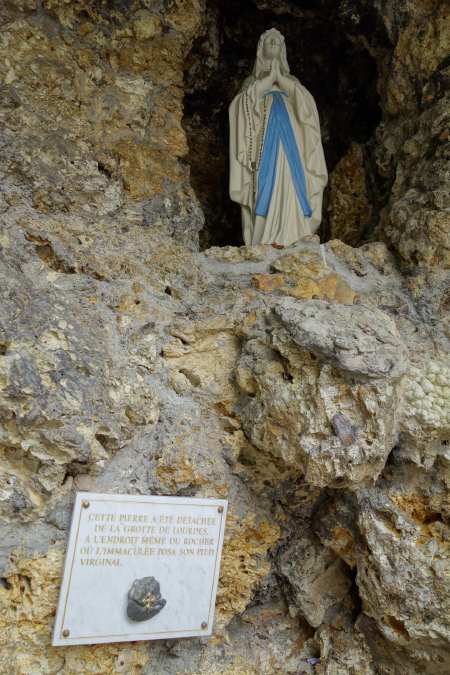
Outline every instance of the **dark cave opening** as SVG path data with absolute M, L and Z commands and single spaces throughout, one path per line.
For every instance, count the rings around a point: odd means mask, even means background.
M 183 123 L 188 139 L 189 153 L 186 159 L 190 167 L 191 183 L 205 215 L 205 226 L 200 234 L 201 248 L 215 245 L 242 245 L 240 206 L 229 199 L 228 184 L 229 159 L 228 154 L 229 132 L 228 107 L 244 79 L 252 72 L 259 35 L 270 27 L 276 27 L 285 37 L 291 73 L 296 76 L 315 98 L 321 122 L 322 140 L 329 174 L 353 142 L 364 144 L 370 140 L 381 118 L 377 85 L 377 64 L 352 26 L 345 26 L 346 17 L 339 13 L 340 4 L 330 0 L 289 0 L 282 3 L 266 0 L 208 0 L 202 34 L 195 42 L 186 63 L 185 74 L 185 113 Z M 323 221 L 318 233 L 323 241 L 327 240 L 327 186 L 324 196 Z M 366 16 L 364 23 L 359 22 L 358 31 L 376 31 Z

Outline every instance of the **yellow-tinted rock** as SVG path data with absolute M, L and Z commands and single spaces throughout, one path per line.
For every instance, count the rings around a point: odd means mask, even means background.
M 233 399 L 235 395 L 232 375 L 239 352 L 239 341 L 236 335 L 222 331 L 213 333 L 213 327 L 204 326 L 204 336 L 192 340 L 191 344 L 186 344 L 179 339 L 173 340 L 164 346 L 163 353 L 169 368 L 178 370 L 186 377 L 194 388 L 205 390 L 223 400 Z
M 171 457 L 169 462 L 164 458 L 158 461 L 158 465 L 156 470 L 156 474 L 161 482 L 170 490 L 176 492 L 180 487 L 189 486 L 200 486 L 208 483 L 208 477 L 200 473 L 189 459 L 185 456 L 176 461 Z
M 354 143 L 337 165 L 330 176 L 329 197 L 328 209 L 330 226 L 330 234 L 332 238 L 339 238 L 351 245 L 357 245 L 360 240 L 364 229 L 370 222 L 372 211 L 368 198 L 363 157 L 361 146 Z
M 0 672 L 10 675 L 63 672 L 68 675 L 95 673 L 109 673 L 126 672 L 132 675 L 138 675 L 149 660 L 148 648 L 145 642 L 135 643 L 132 647 L 126 643 L 117 643 L 55 648 L 50 646 L 63 562 L 63 548 L 51 548 L 45 556 L 37 556 L 33 558 L 22 558 L 17 561 L 14 571 L 5 575 L 6 585 L 0 586 Z
M 248 516 L 242 520 L 229 511 L 227 518 L 220 576 L 216 606 L 216 620 L 219 627 L 226 625 L 233 616 L 244 611 L 258 585 L 270 570 L 270 564 L 267 558 L 267 552 L 270 547 L 277 542 L 281 535 L 279 526 L 264 521 L 257 524 L 254 516 Z
M 162 34 L 162 18 L 133 1 L 127 10 L 98 8 L 103 4 L 75 1 L 45 0 L 43 7 L 72 35 L 65 40 L 59 30 L 49 31 L 44 22 L 29 23 L 24 16 L 9 24 L 9 38 L 0 48 L 0 80 L 8 85 L 19 85 L 26 94 L 29 107 L 17 110 L 14 126 L 34 130 L 25 156 L 21 159 L 39 179 L 32 186 L 34 207 L 42 213 L 52 212 L 56 207 L 66 212 L 78 210 L 82 202 L 97 205 L 99 210 L 116 208 L 128 198 L 133 200 L 153 197 L 161 192 L 164 179 L 185 188 L 185 197 L 189 198 L 188 169 L 177 160 L 187 152 L 187 143 L 181 124 L 183 113 L 183 76 L 184 60 L 201 21 L 201 4 L 195 0 L 175 4 L 166 10 L 164 19 L 175 28 Z M 58 166 L 56 182 L 45 179 L 43 170 L 32 171 L 32 164 L 45 156 L 45 164 Z M 16 47 L 12 52 L 8 46 L 10 39 Z M 107 184 L 105 175 L 116 182 Z M 97 171 L 97 161 L 104 177 Z
M 318 252 L 306 250 L 289 254 L 278 259 L 273 264 L 273 269 L 284 273 L 285 284 L 279 286 L 279 290 L 284 294 L 300 299 L 314 299 L 327 300 L 345 304 L 353 304 L 356 294 L 345 280 L 325 264 Z M 266 287 L 270 288 L 269 282 L 265 281 Z M 272 275 L 277 278 L 283 275 Z
M 416 9 L 414 18 L 400 33 L 385 85 L 387 94 L 386 109 L 390 115 L 396 115 L 406 107 L 414 105 L 416 93 L 411 84 L 410 74 L 414 73 L 423 84 L 448 54 L 450 46 L 450 39 L 448 27 L 449 12 L 447 2 L 437 3 L 432 0 L 422 0 L 415 3 Z
M 264 259 L 271 248 L 270 244 L 260 244 L 262 245 L 248 246 L 242 246 L 238 247 L 234 246 L 214 246 L 209 248 L 205 251 L 205 255 L 223 262 L 237 263 L 249 261 L 256 262 Z
M 251 370 L 243 366 L 238 366 L 236 369 L 236 380 L 240 388 L 248 394 L 255 394 L 257 387 L 257 383 L 254 375 Z
M 350 567 L 354 567 L 356 565 L 354 549 L 355 544 L 352 532 L 348 528 L 342 527 L 335 527 L 332 533 L 333 537 L 328 544 L 333 551 L 347 563 Z
M 284 276 L 280 274 L 257 274 L 252 277 L 252 283 L 254 287 L 263 292 L 272 292 L 280 288 L 284 285 Z
M 137 39 L 140 40 L 147 40 L 154 37 L 160 33 L 161 29 L 161 21 L 159 17 L 146 10 L 141 10 L 136 13 L 133 22 L 133 29 Z

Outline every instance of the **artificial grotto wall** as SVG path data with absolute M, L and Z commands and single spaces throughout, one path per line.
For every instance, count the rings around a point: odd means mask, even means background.
M 333 36 L 317 38 L 331 4 L 326 2 L 245 3 L 245 11 L 262 29 L 266 16 L 288 29 L 293 43 L 297 25 L 307 26 L 312 43 L 295 46 L 293 71 L 303 78 L 303 54 L 334 71 L 335 89 L 321 87 L 311 75 L 311 89 L 321 104 L 331 172 L 321 258 L 317 235 L 282 253 L 269 247 L 237 248 L 235 225 L 220 239 L 212 226 L 214 213 L 200 192 L 199 169 L 192 161 L 193 146 L 214 148 L 222 173 L 225 162 L 219 152 L 224 126 L 211 119 L 212 136 L 202 141 L 194 122 L 209 110 L 221 68 L 229 95 L 250 63 L 257 37 L 233 63 L 246 23 L 232 18 L 225 3 L 199 1 L 6 0 L 0 8 L 1 143 L 0 231 L 0 507 L 1 513 L 0 670 L 6 673 L 284 673 L 445 674 L 449 657 L 448 580 L 449 493 L 448 284 L 448 29 L 448 7 L 438 0 L 338 2 L 333 9 Z M 214 638 L 55 649 L 50 641 L 74 491 L 83 489 L 111 492 L 227 497 L 230 505 L 218 594 Z M 353 63 L 368 69 L 368 105 L 361 80 L 350 104 L 344 95 L 334 117 L 331 102 L 340 87 L 349 98 Z M 352 113 L 368 122 L 353 136 Z M 205 49 L 210 70 L 199 67 Z M 216 218 L 226 220 L 220 203 Z

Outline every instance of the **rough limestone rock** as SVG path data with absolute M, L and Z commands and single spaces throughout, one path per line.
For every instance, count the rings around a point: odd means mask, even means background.
M 368 182 L 364 166 L 364 157 L 361 145 L 353 143 L 345 156 L 340 160 L 330 175 L 330 197 L 328 207 L 329 226 L 331 238 L 341 239 L 352 245 L 356 245 L 360 242 L 362 233 L 367 231 L 371 222 L 372 214 L 372 208 L 368 194 Z
M 428 669 L 437 673 L 446 672 L 448 654 L 450 594 L 448 544 L 450 533 L 448 482 L 449 476 L 448 465 L 438 461 L 431 472 L 417 471 L 407 464 L 395 464 L 386 471 L 376 493 L 369 489 L 361 491 L 358 497 L 359 504 L 358 527 L 360 534 L 357 547 L 357 583 L 362 600 L 364 613 L 369 619 L 361 618 L 361 625 L 369 640 L 372 633 L 380 633 L 393 647 L 392 652 L 380 654 L 383 661 L 392 660 L 404 668 L 410 659 L 414 665 L 410 667 Z M 375 652 L 381 649 L 379 634 L 375 643 Z
M 267 0 L 240 3 L 232 24 L 224 22 L 236 5 L 202 0 L 73 0 L 4 0 L 0 12 L 0 674 L 107 673 L 179 675 L 348 675 L 445 675 L 450 661 L 449 590 L 450 395 L 448 295 L 448 6 L 441 0 L 396 1 L 344 0 L 308 4 Z M 79 490 L 226 498 L 229 505 L 212 638 L 51 648 L 52 631 L 75 492 Z M 287 249 L 239 246 L 227 220 L 220 245 L 199 251 L 199 233 L 211 240 L 205 205 L 191 155 L 198 150 L 204 178 L 226 162 L 220 102 L 249 62 L 236 63 L 237 47 L 252 43 L 242 26 L 266 26 L 267 19 L 302 36 L 295 61 L 327 73 L 315 36 L 333 45 L 337 31 L 341 41 L 332 61 L 340 96 L 329 101 L 319 78 L 324 140 L 333 158 L 324 236 L 309 236 Z M 373 80 L 368 96 L 377 96 L 376 115 L 355 133 L 343 120 L 349 110 L 360 63 Z M 192 81 L 209 105 L 210 125 L 194 119 Z M 182 114 L 188 109 L 208 146 L 188 147 L 192 135 Z M 215 70 L 214 107 L 205 92 L 207 70 Z
M 380 128 L 377 162 L 382 172 L 393 180 L 392 189 L 382 224 L 387 236 L 399 252 L 404 261 L 426 267 L 447 266 L 449 261 L 448 196 L 448 120 L 449 90 L 445 83 L 448 76 L 448 57 L 450 42 L 448 27 L 449 9 L 446 3 L 419 1 L 407 9 L 410 13 L 406 24 L 400 12 L 394 19 L 392 29 L 398 33 L 391 67 L 387 69 L 383 87 L 383 96 L 387 122 Z
M 252 443 L 265 452 L 279 458 L 289 466 L 296 467 L 305 473 L 307 481 L 318 486 L 349 486 L 372 481 L 378 476 L 397 437 L 398 423 L 395 411 L 399 393 L 395 383 L 383 380 L 367 384 L 356 379 L 352 382 L 346 375 L 329 363 L 322 366 L 313 355 L 292 345 L 288 347 L 283 342 L 280 349 L 273 350 L 257 340 L 250 340 L 245 347 L 237 371 L 237 380 L 246 394 L 241 413 L 243 427 Z M 355 429 L 353 437 L 340 437 L 333 424 L 338 413 Z
M 374 675 L 376 672 L 371 655 L 366 642 L 363 640 L 358 632 L 344 631 L 338 628 L 334 628 L 324 627 L 318 631 L 317 637 L 322 658 L 318 660 L 316 667 L 316 673 L 323 675 L 340 675 L 346 673 L 358 673 L 358 675 Z
M 300 539 L 291 542 L 285 551 L 280 555 L 279 562 L 280 571 L 289 582 L 293 593 L 293 604 L 314 628 L 330 621 L 329 615 L 335 606 L 346 597 L 351 585 L 347 565 L 328 548 L 323 547 L 315 536 L 302 531 Z
M 290 300 L 285 300 L 276 305 L 274 310 L 287 330 L 294 343 L 320 357 L 335 364 L 338 368 L 358 376 L 398 378 L 406 371 L 406 351 L 393 321 L 383 313 L 373 308 L 361 306 L 333 305 L 312 300 L 301 305 Z

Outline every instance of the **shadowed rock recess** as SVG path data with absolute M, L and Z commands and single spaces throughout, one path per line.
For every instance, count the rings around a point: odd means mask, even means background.
M 129 0 L 4 0 L 0 7 L 0 513 L 0 672 L 11 674 L 97 673 L 223 675 L 445 675 L 450 658 L 449 469 L 450 411 L 448 236 L 449 9 L 444 0 L 269 1 Z M 228 498 L 229 506 L 213 638 L 52 648 L 50 643 L 74 493 L 83 490 Z M 315 234 L 285 250 L 240 246 L 239 220 L 227 197 L 227 105 L 252 63 L 259 33 L 275 24 L 286 36 L 292 70 L 313 93 L 319 105 L 330 176 L 321 241 Z

